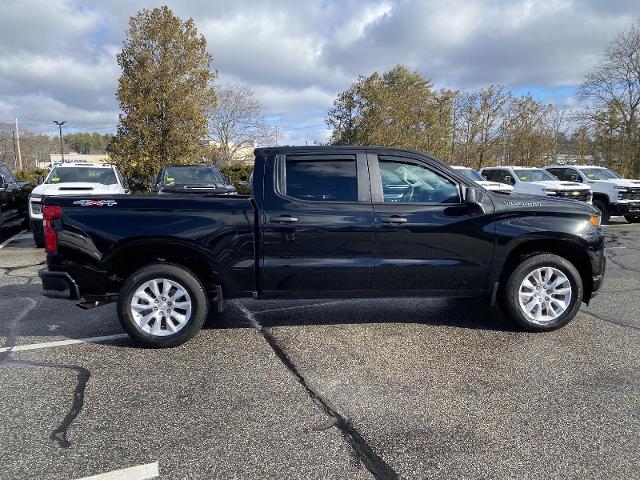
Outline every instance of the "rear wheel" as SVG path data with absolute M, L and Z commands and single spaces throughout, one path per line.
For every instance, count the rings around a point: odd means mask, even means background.
M 510 275 L 503 293 L 504 297 L 502 304 L 508 316 L 514 321 L 525 329 L 532 331 L 549 331 L 562 327 L 572 320 L 579 310 L 583 293 L 583 286 L 581 277 L 574 265 L 564 258 L 552 254 L 540 253 L 531 256 L 524 260 Z
M 206 319 L 208 311 L 207 295 L 203 286 L 193 273 L 180 266 L 168 264 L 153 264 L 138 270 L 127 279 L 121 289 L 118 299 L 118 314 L 121 325 L 134 341 L 144 346 L 160 348 L 178 346 L 192 338 L 201 328 Z
M 597 208 L 600 211 L 601 215 L 601 225 L 605 225 L 609 223 L 610 216 L 608 208 L 605 202 L 601 200 L 597 199 L 599 200 L 593 200 L 593 206 Z
M 33 236 L 34 242 L 37 248 L 44 248 L 44 239 L 43 228 L 40 228 L 34 227 L 32 232 Z
M 640 215 L 633 215 L 635 216 L 629 215 L 625 215 L 625 219 L 630 223 L 640 223 Z

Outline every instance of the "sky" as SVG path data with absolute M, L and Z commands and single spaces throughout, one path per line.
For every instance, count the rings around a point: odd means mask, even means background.
M 472 90 L 494 83 L 503 84 L 518 95 L 528 93 L 545 102 L 572 104 L 583 76 L 598 62 L 606 45 L 640 15 L 639 0 L 389 0 L 371 1 L 349 0 L 286 0 L 272 1 L 244 0 L 185 0 L 160 3 L 140 0 L 0 0 L 0 122 L 12 122 L 18 116 L 23 129 L 55 133 L 54 120 L 66 120 L 69 131 L 115 131 L 119 113 L 116 92 L 119 69 L 115 59 L 126 33 L 129 17 L 141 9 L 167 5 L 181 18 L 193 18 L 200 33 L 204 35 L 221 83 L 241 83 L 253 89 L 270 122 L 279 127 L 281 144 L 303 144 L 326 140 L 328 133 L 323 118 L 336 96 L 360 76 L 404 64 L 419 71 L 437 87 Z

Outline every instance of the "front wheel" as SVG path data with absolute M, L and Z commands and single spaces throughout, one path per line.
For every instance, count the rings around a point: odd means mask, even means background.
M 133 273 L 125 282 L 120 291 L 117 307 L 119 320 L 123 328 L 135 342 L 148 347 L 162 348 L 179 346 L 189 340 L 200 330 L 206 319 L 208 311 L 208 301 L 204 287 L 193 273 L 180 266 L 168 264 L 152 264 Z
M 630 223 L 640 223 L 640 215 L 633 215 L 635 216 L 629 215 L 625 215 L 625 219 Z
M 552 254 L 540 253 L 526 258 L 510 275 L 504 290 L 503 306 L 507 315 L 524 329 L 531 331 L 549 331 L 562 327 L 571 321 L 579 310 L 583 293 L 583 284 L 579 273 L 573 264 L 564 258 Z

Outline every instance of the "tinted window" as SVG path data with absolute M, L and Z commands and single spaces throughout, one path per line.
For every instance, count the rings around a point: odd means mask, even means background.
M 379 166 L 382 183 L 384 203 L 459 203 L 459 192 L 455 183 L 439 174 L 423 166 L 399 160 L 393 160 L 380 157 Z
M 564 169 L 556 168 L 552 169 L 547 169 L 549 170 L 547 171 L 556 177 L 560 180 L 564 180 Z
M 502 170 L 485 170 L 481 173 L 486 179 L 490 181 L 499 182 L 501 178 L 503 178 L 506 172 Z
M 163 181 L 169 184 L 176 184 L 221 183 L 219 184 L 225 183 L 224 179 L 218 169 L 213 166 L 205 166 L 201 167 L 197 166 L 186 166 L 184 167 L 167 167 L 165 170 Z
M 300 159 L 288 157 L 286 161 L 286 194 L 291 197 L 311 201 L 329 201 L 356 202 L 358 198 L 356 163 L 355 159 L 332 159 L 328 160 Z

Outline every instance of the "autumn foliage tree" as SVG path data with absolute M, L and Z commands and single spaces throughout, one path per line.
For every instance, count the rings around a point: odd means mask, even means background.
M 391 70 L 381 74 L 376 72 L 367 77 L 361 76 L 350 88 L 339 94 L 326 117 L 326 123 L 332 130 L 330 143 L 337 144 L 379 145 L 420 150 L 442 156 L 448 151 L 451 140 L 449 136 L 452 104 L 451 100 L 452 92 L 435 90 L 430 81 L 404 66 L 398 65 Z
M 122 110 L 116 136 L 109 146 L 109 152 L 123 172 L 142 183 L 148 181 L 160 165 L 170 163 L 186 163 L 198 160 L 204 152 L 203 140 L 208 134 L 207 113 L 215 104 L 215 94 L 211 84 L 217 74 L 211 70 L 212 57 L 206 50 L 206 39 L 198 33 L 192 18 L 183 22 L 166 7 L 142 10 L 130 19 L 128 34 L 124 42 L 122 51 L 117 56 L 117 61 L 122 71 L 118 86 L 117 96 Z

